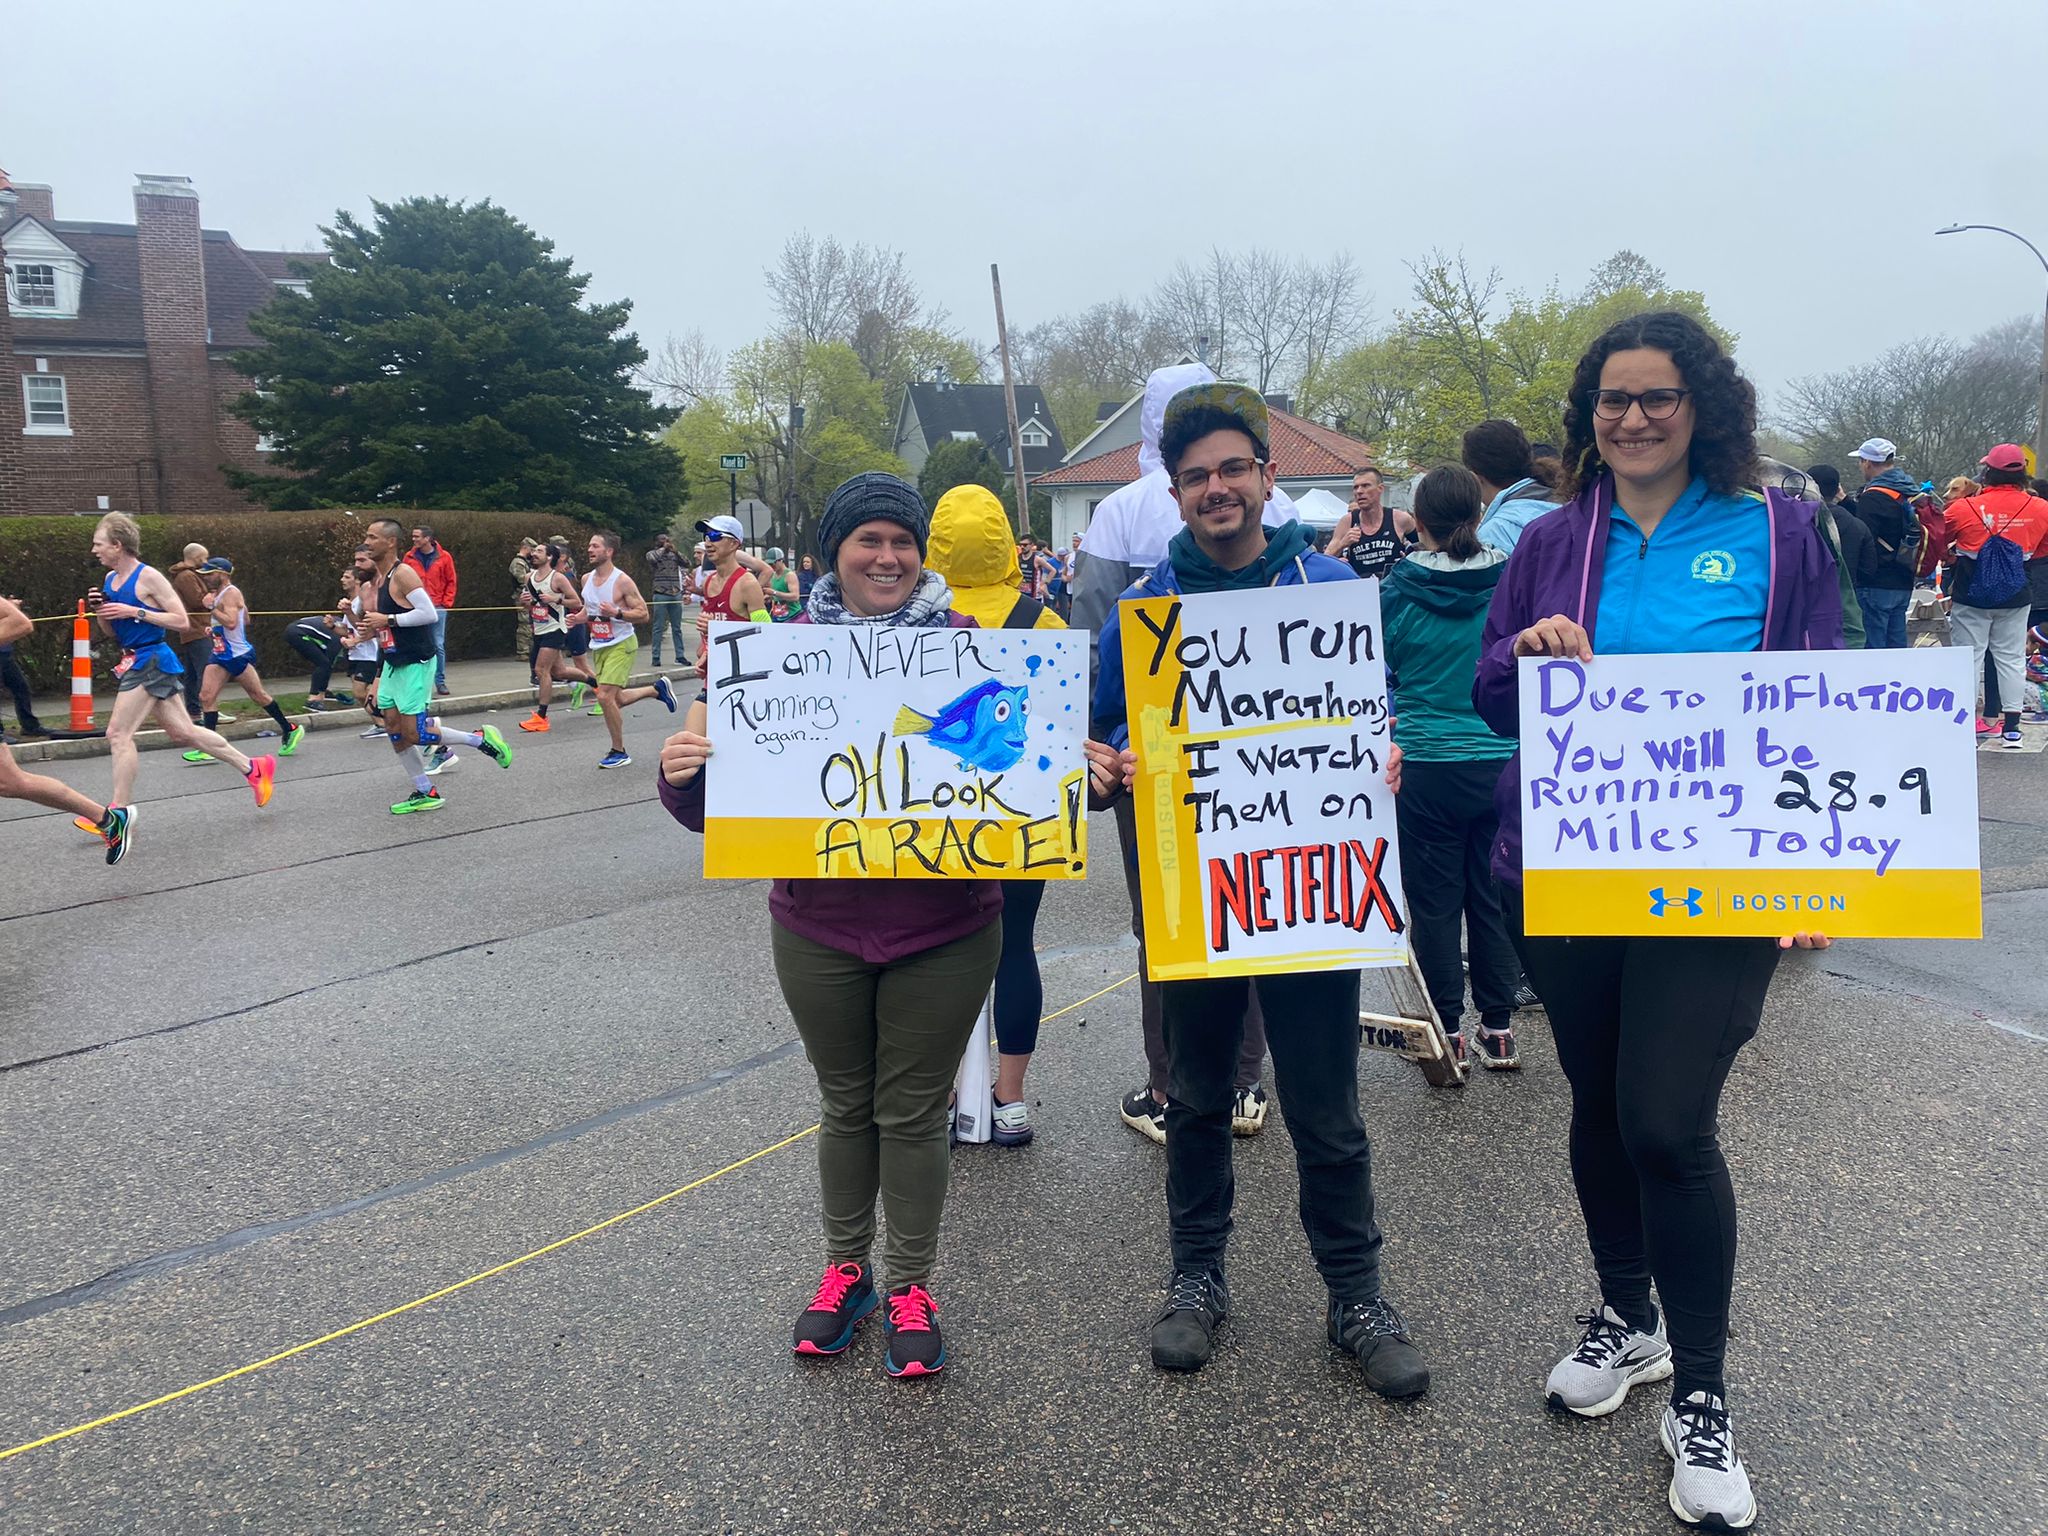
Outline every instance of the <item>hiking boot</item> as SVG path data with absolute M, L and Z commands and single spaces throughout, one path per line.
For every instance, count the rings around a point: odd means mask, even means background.
M 1232 1130 L 1234 1135 L 1244 1137 L 1256 1135 L 1263 1129 L 1268 1107 L 1268 1098 L 1262 1086 L 1256 1083 L 1236 1091 L 1232 1106 Z
M 1480 1030 L 1480 1061 L 1485 1068 L 1492 1071 L 1517 1071 L 1521 1065 L 1513 1029 L 1489 1030 L 1482 1026 Z
M 1674 1463 L 1668 1498 L 1672 1510 L 1683 1522 L 1713 1530 L 1744 1531 L 1756 1520 L 1757 1508 L 1746 1470 L 1735 1448 L 1729 1412 L 1723 1397 L 1698 1390 L 1667 1406 L 1660 1422 L 1659 1441 Z
M 792 1336 L 793 1352 L 799 1355 L 828 1356 L 843 1352 L 852 1342 L 857 1325 L 880 1305 L 867 1265 L 849 1261 L 828 1265 L 812 1300 L 795 1322 Z
M 1164 1307 L 1150 1330 L 1150 1350 L 1155 1368 L 1179 1371 L 1196 1371 L 1208 1363 L 1213 1353 L 1216 1334 L 1228 1315 L 1228 1292 L 1220 1270 L 1176 1271 L 1170 1282 Z
M 1148 1086 L 1142 1085 L 1122 1100 L 1120 1107 L 1121 1118 L 1130 1127 L 1157 1144 L 1164 1147 L 1166 1139 L 1164 1104 L 1152 1096 Z
M 1395 1400 L 1417 1397 L 1427 1390 L 1431 1376 L 1424 1361 L 1410 1340 L 1404 1320 L 1382 1296 L 1363 1301 L 1340 1302 L 1332 1297 L 1326 1318 L 1330 1344 L 1358 1360 L 1368 1385 L 1379 1395 Z
M 1600 1417 L 1619 1408 L 1634 1385 L 1668 1379 L 1673 1373 L 1672 1358 L 1661 1315 L 1652 1333 L 1636 1332 L 1612 1307 L 1604 1304 L 1594 1313 L 1576 1318 L 1585 1330 L 1577 1347 L 1551 1369 L 1546 1385 L 1548 1403 L 1583 1417 Z
M 938 1306 L 924 1285 L 915 1284 L 887 1293 L 884 1323 L 885 1351 L 883 1365 L 888 1375 L 895 1378 L 930 1376 L 942 1371 L 948 1359 L 937 1320 Z

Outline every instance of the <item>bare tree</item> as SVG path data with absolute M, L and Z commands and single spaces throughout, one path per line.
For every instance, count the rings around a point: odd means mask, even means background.
M 1922 338 L 1894 347 L 1868 365 L 1794 381 L 1774 415 L 1811 459 L 1845 464 L 1855 447 L 1872 435 L 1894 440 L 1909 473 L 1937 479 L 1968 471 L 1992 444 L 2031 441 L 2038 404 L 2038 332 L 2034 320 L 2020 317 L 1964 343 L 1948 337 Z
M 1348 253 L 1339 253 L 1320 267 L 1303 261 L 1296 281 L 1295 302 L 1301 316 L 1298 368 L 1299 379 L 1311 377 L 1358 340 L 1365 330 L 1371 295 L 1361 292 L 1356 264 Z
M 807 230 L 788 237 L 775 265 L 763 273 L 784 329 L 796 333 L 809 343 L 848 338 L 852 325 L 847 278 L 847 254 L 834 236 L 818 241 Z
M 1229 377 L 1236 371 L 1234 322 L 1239 283 L 1236 260 L 1218 247 L 1199 265 L 1183 259 L 1153 293 L 1149 309 L 1174 336 L 1182 349 L 1205 360 L 1220 376 Z
M 679 336 L 670 334 L 660 349 L 641 372 L 640 378 L 662 402 L 684 408 L 722 393 L 725 386 L 725 361 L 723 353 L 710 343 L 699 328 Z

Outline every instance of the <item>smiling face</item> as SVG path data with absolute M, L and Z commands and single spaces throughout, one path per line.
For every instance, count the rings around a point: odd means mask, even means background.
M 914 535 L 900 524 L 879 518 L 857 526 L 838 548 L 835 566 L 846 608 L 857 616 L 872 617 L 894 613 L 907 600 L 922 570 L 922 561 Z
M 1689 454 L 1696 415 L 1691 396 L 1684 397 L 1673 414 L 1661 420 L 1650 420 L 1639 403 L 1632 403 L 1620 420 L 1608 421 L 1594 414 L 1593 428 L 1600 457 L 1621 482 L 1647 486 L 1690 475 Z M 1603 364 L 1598 387 L 1637 395 L 1654 390 L 1684 390 L 1687 383 L 1671 355 L 1657 348 L 1638 348 L 1615 352 Z
M 1273 487 L 1273 466 L 1257 464 L 1258 447 L 1249 434 L 1231 427 L 1210 432 L 1187 446 L 1174 470 L 1173 480 L 1183 519 L 1207 554 L 1249 540 L 1258 530 L 1261 513 Z M 1224 473 L 1227 464 L 1233 473 Z

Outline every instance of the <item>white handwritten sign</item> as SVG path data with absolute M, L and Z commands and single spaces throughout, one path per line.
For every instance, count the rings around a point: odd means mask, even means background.
M 1392 798 L 1382 778 L 1391 741 L 1376 582 L 1341 582 L 1145 599 L 1122 603 L 1120 618 L 1131 740 L 1140 762 L 1135 788 L 1148 973 L 1156 980 L 1402 965 L 1408 953 Z
M 1577 661 L 1524 659 L 1519 670 L 1522 746 L 1520 790 L 1527 932 L 1543 934 L 1783 934 L 1810 929 L 1834 936 L 1979 937 L 1981 928 L 1973 690 L 1967 649 L 1921 648 L 1898 650 L 1614 656 Z
M 718 623 L 708 629 L 708 733 L 718 754 L 706 782 L 705 874 L 712 877 L 1080 878 L 1085 872 L 1084 760 L 1088 643 L 1085 633 L 843 625 Z

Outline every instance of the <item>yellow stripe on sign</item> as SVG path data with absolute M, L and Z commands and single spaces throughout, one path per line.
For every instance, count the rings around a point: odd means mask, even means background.
M 971 812 L 954 818 L 936 815 L 883 818 L 721 817 L 707 821 L 703 870 L 707 878 L 861 878 L 1078 879 L 1086 876 L 1086 816 L 1055 815 L 1024 821 L 975 817 Z M 1077 811 L 1084 802 L 1063 790 L 1063 798 Z
M 1279 975 L 1309 970 L 1355 968 L 1368 969 L 1398 966 L 1407 962 L 1407 950 L 1398 944 L 1367 951 L 1348 948 L 1328 951 L 1304 950 L 1269 956 L 1221 957 L 1160 965 L 1147 962 L 1147 976 L 1155 982 L 1213 977 Z
M 1894 868 L 1881 876 L 1870 870 L 1527 870 L 1523 881 L 1527 934 L 1577 936 L 1781 936 L 1806 930 L 1844 938 L 1980 938 L 1982 934 L 1982 882 L 1977 869 L 1931 870 Z

